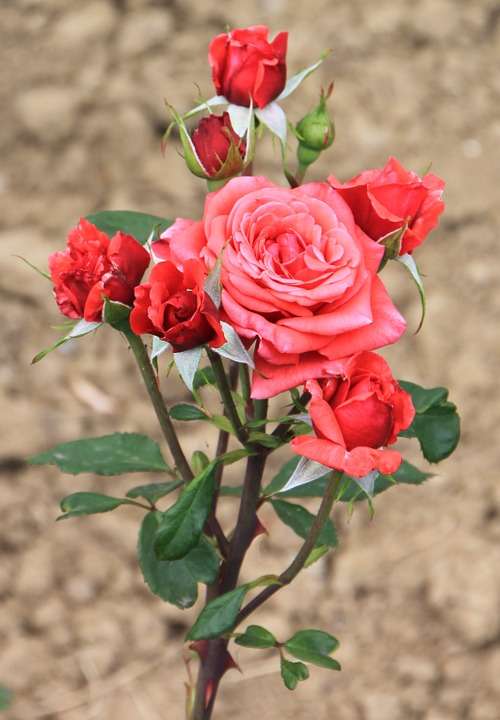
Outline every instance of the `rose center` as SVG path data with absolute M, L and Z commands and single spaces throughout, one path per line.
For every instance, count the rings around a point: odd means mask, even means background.
M 189 290 L 185 290 L 175 294 L 166 301 L 164 311 L 165 323 L 168 328 L 176 324 L 184 322 L 192 317 L 196 309 L 197 303 L 195 294 Z

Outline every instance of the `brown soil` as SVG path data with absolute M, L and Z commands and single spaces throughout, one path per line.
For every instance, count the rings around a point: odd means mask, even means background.
M 16 697 L 7 720 L 51 719 L 155 720 L 181 717 L 183 691 L 182 636 L 195 611 L 184 614 L 147 594 L 134 559 L 138 516 L 133 510 L 55 525 L 58 498 L 76 489 L 99 489 L 116 495 L 141 479 L 76 478 L 22 465 L 25 456 L 64 440 L 122 429 L 159 435 L 123 343 L 109 331 L 72 345 L 30 368 L 30 357 L 52 341 L 59 318 L 46 283 L 11 256 L 18 253 L 43 267 L 48 253 L 64 245 L 65 233 L 80 215 L 97 209 L 129 207 L 166 215 L 199 216 L 204 184 L 189 176 L 173 149 L 162 159 L 158 143 L 165 124 L 164 95 L 182 109 L 193 105 L 197 82 L 207 96 L 211 91 L 205 53 L 210 37 L 226 26 L 261 22 L 290 31 L 289 65 L 292 70 L 309 64 L 325 46 L 334 48 L 333 56 L 287 105 L 293 118 L 314 101 L 320 84 L 336 78 L 335 107 L 338 138 L 332 151 L 313 171 L 318 179 L 332 169 L 341 178 L 383 163 L 391 153 L 418 171 L 429 164 L 447 181 L 447 212 L 440 228 L 417 255 L 426 277 L 430 313 L 423 330 L 387 353 L 400 377 L 450 387 L 463 415 L 463 441 L 458 452 L 423 489 L 393 489 L 377 501 L 374 521 L 359 507 L 349 522 L 343 509 L 338 514 L 342 544 L 332 563 L 317 564 L 255 617 L 281 637 L 302 626 L 324 627 L 341 638 L 341 674 L 312 669 L 311 679 L 293 694 L 281 688 L 275 657 L 241 648 L 235 654 L 244 674 L 229 673 L 216 718 L 332 718 L 339 720 L 500 720 L 500 494 L 498 481 L 500 405 L 497 378 L 500 313 L 498 234 L 499 73 L 500 13 L 496 0 L 395 0 L 287 3 L 282 0 L 247 2 L 123 0 L 3 0 L 0 7 L 0 91 L 2 102 L 0 243 L 3 255 L 0 294 L 2 304 L 1 385 L 3 411 L 0 450 L 2 512 L 0 582 L 0 682 L 12 688 Z M 255 543 L 244 577 L 282 569 L 298 542 L 266 515 L 270 535 Z M 405 275 L 390 269 L 392 292 L 412 324 L 418 320 L 418 297 Z M 277 156 L 258 163 L 258 169 L 279 180 Z M 206 442 L 190 429 L 182 435 L 190 450 Z M 173 381 L 168 393 L 175 401 L 184 391 Z

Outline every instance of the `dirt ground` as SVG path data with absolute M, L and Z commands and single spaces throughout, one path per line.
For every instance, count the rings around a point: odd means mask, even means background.
M 242 648 L 235 652 L 244 674 L 228 674 L 216 718 L 375 720 L 500 720 L 500 467 L 498 365 L 500 315 L 498 186 L 500 5 L 494 0 L 344 0 L 229 2 L 183 0 L 2 0 L 0 7 L 0 205 L 2 337 L 0 348 L 1 436 L 0 682 L 14 690 L 15 700 L 6 720 L 168 720 L 182 717 L 183 690 L 182 637 L 195 611 L 184 614 L 147 593 L 134 558 L 139 515 L 125 510 L 96 518 L 55 524 L 58 500 L 73 490 L 96 489 L 117 495 L 143 478 L 75 478 L 40 468 L 25 468 L 23 457 L 65 440 L 123 430 L 159 435 L 125 347 L 111 331 L 71 345 L 31 368 L 30 357 L 53 340 L 59 317 L 46 283 L 11 256 L 21 254 L 43 267 L 48 253 L 63 246 L 66 232 L 81 215 L 100 209 L 131 208 L 168 216 L 198 216 L 203 198 L 203 183 L 188 175 L 174 149 L 163 159 L 158 144 L 165 125 L 164 96 L 181 109 L 191 108 L 199 86 L 206 97 L 212 93 L 205 53 L 210 38 L 225 27 L 263 22 L 290 32 L 289 65 L 291 72 L 312 62 L 324 48 L 333 47 L 332 59 L 286 104 L 293 120 L 314 102 L 320 84 L 335 78 L 336 145 L 312 174 L 348 177 L 366 167 L 380 166 L 391 153 L 416 170 L 432 166 L 447 181 L 447 211 L 439 229 L 417 255 L 427 280 L 429 319 L 418 337 L 411 334 L 387 354 L 400 378 L 449 386 L 464 418 L 462 446 L 425 487 L 393 489 L 378 500 L 373 521 L 361 507 L 349 522 L 344 510 L 336 511 L 342 544 L 332 563 L 318 563 L 254 617 L 281 637 L 303 626 L 321 627 L 340 637 L 341 674 L 313 668 L 310 681 L 291 694 L 280 686 L 275 657 Z M 297 545 L 296 539 L 265 514 L 270 536 L 255 542 L 244 577 L 282 569 Z M 403 272 L 392 267 L 389 280 L 395 300 L 415 328 L 419 300 Z M 256 169 L 279 181 L 278 158 L 261 160 Z M 207 442 L 190 428 L 181 436 L 191 450 Z M 182 387 L 173 381 L 166 390 L 172 401 L 183 397 Z

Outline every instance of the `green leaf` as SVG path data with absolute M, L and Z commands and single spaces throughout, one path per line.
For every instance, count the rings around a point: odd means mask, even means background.
M 203 368 L 200 368 L 196 371 L 193 382 L 194 391 L 204 386 L 209 385 L 216 385 L 216 380 L 214 372 L 212 366 L 208 366 Z
M 126 494 L 127 497 L 132 498 L 143 498 L 154 504 L 160 499 L 170 493 L 183 484 L 183 480 L 172 480 L 174 481 L 153 483 L 134 487 L 129 490 Z
M 173 419 L 182 421 L 205 420 L 209 419 L 207 415 L 201 409 L 194 405 L 185 403 L 180 403 L 171 407 L 169 413 Z
M 234 463 L 244 458 L 256 454 L 248 449 L 242 448 L 240 449 L 232 450 L 218 457 L 218 462 L 225 465 L 229 465 Z
M 175 561 L 164 561 L 158 560 L 154 551 L 154 542 L 158 528 L 158 524 L 161 517 L 159 513 L 151 512 L 146 514 L 143 520 L 139 536 L 138 550 L 139 562 L 145 581 L 152 592 L 164 600 L 182 609 L 191 607 L 197 599 L 198 591 L 198 582 L 213 583 L 218 575 L 219 559 L 213 546 L 205 536 L 201 536 L 200 543 L 183 558 Z
M 10 707 L 12 700 L 12 692 L 7 688 L 3 686 L 0 686 L 0 711 L 6 710 Z
M 448 401 L 448 390 L 443 387 L 438 387 L 426 389 L 416 384 L 405 381 L 400 381 L 402 388 L 411 394 L 416 411 L 416 415 L 410 428 L 399 434 L 404 437 L 417 437 L 419 441 L 424 457 L 431 462 L 438 462 L 446 458 L 455 450 L 460 438 L 460 420 L 455 405 Z
M 60 507 L 64 515 L 60 516 L 58 520 L 77 516 L 108 512 L 113 510 L 121 505 L 128 504 L 133 504 L 130 500 L 108 496 L 103 494 L 90 492 L 77 492 L 65 497 L 61 500 Z
M 70 332 L 60 338 L 52 345 L 36 354 L 30 364 L 35 364 L 41 360 L 53 351 L 63 345 L 70 340 L 83 336 L 92 332 L 98 328 L 103 323 L 97 322 L 88 322 L 82 319 L 74 324 Z
M 208 639 L 218 637 L 232 630 L 235 623 L 244 598 L 248 590 L 247 585 L 243 585 L 210 601 L 201 612 L 196 621 L 187 635 L 187 640 L 193 640 Z
M 396 483 L 405 484 L 420 485 L 428 479 L 434 476 L 432 473 L 424 472 L 420 470 L 415 466 L 407 461 L 403 460 L 399 469 L 392 476 Z
M 304 568 L 308 568 L 320 559 L 329 552 L 331 548 L 325 545 L 321 545 L 314 548 L 309 555 L 305 563 Z
M 222 415 L 212 415 L 210 419 L 211 421 L 218 429 L 231 434 L 234 434 L 234 429 L 230 421 L 226 416 Z
M 249 435 L 249 442 L 260 445 L 267 448 L 276 448 L 283 444 L 283 441 L 279 438 L 263 432 L 256 431 L 252 431 Z
M 109 235 L 114 235 L 116 232 L 121 231 L 132 236 L 144 245 L 153 233 L 159 235 L 172 224 L 171 220 L 152 215 L 134 211 L 119 210 L 117 211 L 103 211 L 87 215 L 87 219 L 101 230 Z
M 102 475 L 115 475 L 128 472 L 168 471 L 169 467 L 164 461 L 157 443 L 146 436 L 133 433 L 115 433 L 105 436 L 78 440 L 60 444 L 50 450 L 31 457 L 28 461 L 32 464 L 39 465 L 49 464 L 56 465 L 65 473 L 76 474 L 87 472 Z
M 309 676 L 309 671 L 306 665 L 301 662 L 293 662 L 281 657 L 281 676 L 286 687 L 290 690 L 294 690 L 300 681 L 308 680 Z
M 399 383 L 402 388 L 411 395 L 412 401 L 416 412 L 419 414 L 426 412 L 431 407 L 447 400 L 448 396 L 448 390 L 443 387 L 436 387 L 427 389 L 422 387 L 417 384 L 407 381 L 400 380 Z
M 259 648 L 271 648 L 275 646 L 277 641 L 273 634 L 261 626 L 255 625 L 248 626 L 243 634 L 239 634 L 235 639 L 235 643 L 244 647 Z
M 215 463 L 212 462 L 196 477 L 186 486 L 176 503 L 162 514 L 160 524 L 155 543 L 155 550 L 159 560 L 176 560 L 182 558 L 194 547 L 198 544 L 207 518 L 210 510 L 214 488 L 214 473 Z
M 460 420 L 455 407 L 451 402 L 442 405 L 434 406 L 421 415 L 417 414 L 412 425 L 421 447 L 424 457 L 430 462 L 437 463 L 449 456 L 457 447 L 460 436 Z
M 293 530 L 299 536 L 304 539 L 307 537 L 315 516 L 301 506 L 282 500 L 271 500 L 271 504 L 281 521 Z M 334 547 L 337 545 L 337 536 L 332 521 L 328 519 L 323 528 L 316 542 L 316 546 L 323 545 Z
M 284 644 L 284 648 L 295 657 L 306 662 L 309 662 L 322 667 L 334 670 L 341 670 L 340 664 L 330 656 L 339 646 L 338 640 L 330 634 L 317 630 L 311 629 L 298 631 Z
M 103 321 L 119 331 L 130 331 L 129 322 L 129 316 L 132 308 L 123 303 L 107 299 L 109 298 L 104 298 L 103 311 Z

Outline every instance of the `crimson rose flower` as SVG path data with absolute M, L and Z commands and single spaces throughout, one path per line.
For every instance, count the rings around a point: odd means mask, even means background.
M 66 250 L 53 253 L 49 257 L 49 268 L 54 288 L 54 294 L 61 313 L 71 318 L 83 318 L 90 322 L 100 321 L 102 317 L 103 297 L 131 305 L 134 297 L 134 288 L 140 281 L 150 261 L 149 254 L 134 237 L 119 231 L 111 238 L 87 220 L 82 218 L 77 226 L 68 233 Z
M 400 254 L 410 253 L 423 242 L 429 233 L 437 226 L 439 216 L 445 208 L 442 198 L 445 183 L 440 177 L 430 173 L 421 178 L 413 172 L 407 170 L 392 156 L 383 168 L 367 170 L 345 183 L 339 181 L 332 174 L 327 181 L 338 191 L 347 202 L 353 213 L 355 221 L 371 239 L 377 240 L 408 223 L 408 227 L 402 238 Z
M 205 266 L 198 260 L 191 259 L 185 262 L 182 273 L 170 260 L 156 264 L 151 273 L 148 282 L 135 288 L 135 301 L 130 317 L 131 328 L 135 334 L 151 333 L 170 343 L 174 352 L 184 351 L 206 343 L 213 347 L 219 347 L 226 342 L 214 303 L 204 290 Z
M 307 381 L 306 388 L 312 396 L 309 406 L 309 411 L 316 437 L 306 435 L 294 438 L 291 444 L 294 451 L 298 454 L 355 477 L 363 477 L 375 469 L 385 474 L 391 474 L 397 470 L 402 460 L 400 453 L 385 448 L 395 442 L 399 433 L 412 423 L 415 413 L 410 395 L 400 387 L 394 378 L 388 365 L 382 357 L 373 352 L 362 352 L 346 360 L 342 374 L 324 379 Z
M 228 102 L 249 107 L 251 99 L 258 108 L 263 108 L 280 94 L 286 84 L 286 57 L 288 32 L 280 32 L 270 44 L 267 38 L 269 30 L 266 26 L 260 25 L 242 29 L 235 29 L 228 33 L 221 34 L 212 39 L 209 48 L 209 60 L 212 70 L 212 77 L 217 94 L 225 96 Z
M 264 177 L 244 177 L 234 178 L 220 190 L 207 196 L 203 222 L 180 219 L 153 246 L 155 254 L 170 258 L 179 266 L 189 257 L 203 258 L 210 268 L 221 255 L 222 308 L 241 338 L 259 341 L 255 355 L 257 371 L 253 376 L 252 393 L 253 398 L 266 398 L 302 383 L 307 379 L 337 372 L 340 366 L 337 360 L 359 351 L 375 349 L 396 341 L 404 332 L 405 322 L 394 306 L 377 274 L 384 248 L 366 236 L 355 224 L 351 212 L 341 196 L 325 183 L 311 183 L 292 189 L 278 187 Z
M 236 148 L 235 167 L 230 168 L 228 175 L 234 175 L 242 169 L 247 144 L 233 131 L 229 115 L 226 111 L 222 116 L 210 115 L 202 119 L 192 134 L 192 141 L 199 159 L 208 176 L 214 176 L 218 174 L 228 157 L 231 146 Z

